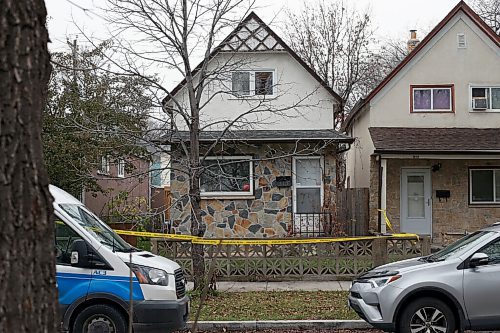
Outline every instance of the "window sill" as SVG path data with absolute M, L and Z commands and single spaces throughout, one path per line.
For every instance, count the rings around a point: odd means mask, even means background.
M 445 113 L 452 114 L 456 113 L 452 110 L 426 110 L 418 111 L 414 110 L 410 112 L 414 114 L 440 114 Z
M 499 208 L 500 206 L 500 202 L 498 203 L 469 203 L 469 207 L 472 208 Z
M 474 113 L 478 114 L 491 113 L 500 113 L 500 109 L 488 109 L 484 110 L 469 110 L 469 113 L 475 114 Z
M 97 171 L 97 175 L 110 176 L 110 173 L 109 172 Z
M 255 195 L 251 194 L 247 195 L 233 195 L 225 194 L 227 195 L 221 194 L 212 194 L 214 195 L 201 194 L 201 199 L 203 200 L 220 199 L 239 200 L 250 200 L 255 199 Z
M 242 97 L 232 96 L 227 99 L 230 100 L 240 100 L 238 101 L 246 100 L 250 100 L 267 101 L 271 101 L 277 98 L 277 96 L 275 95 L 253 95 L 251 96 L 240 96 Z M 258 97 L 260 96 L 267 96 L 265 97 Z

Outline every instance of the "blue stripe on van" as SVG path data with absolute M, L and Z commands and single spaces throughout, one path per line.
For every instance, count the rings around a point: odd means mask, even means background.
M 76 300 L 89 294 L 96 293 L 110 293 L 126 301 L 129 301 L 130 295 L 130 278 L 126 276 L 100 275 L 65 273 L 58 272 L 56 275 L 59 290 L 60 304 L 70 304 Z M 137 301 L 144 300 L 144 295 L 137 279 L 134 275 L 132 282 L 132 300 Z

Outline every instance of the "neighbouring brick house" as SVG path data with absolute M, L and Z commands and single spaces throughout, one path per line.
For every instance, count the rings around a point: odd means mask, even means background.
M 211 72 L 221 63 L 230 70 L 217 82 L 206 88 L 206 100 L 210 100 L 202 110 L 201 115 L 200 152 L 204 169 L 200 183 L 202 199 L 201 207 L 206 237 L 280 237 L 292 234 L 309 235 L 323 235 L 332 232 L 336 185 L 336 156 L 349 148 L 352 139 L 334 130 L 334 118 L 342 103 L 340 97 L 289 48 L 255 13 L 251 13 L 211 54 L 208 68 Z M 175 232 L 188 234 L 191 226 L 191 205 L 188 193 L 189 179 L 186 173 L 186 158 L 185 147 L 189 145 L 190 135 L 188 131 L 182 130 L 166 134 L 164 142 L 171 145 L 172 166 L 170 187 L 172 202 L 170 216 Z M 183 81 L 164 102 L 165 108 L 175 113 L 178 106 L 188 104 Z M 251 113 L 228 130 L 224 130 L 217 125 L 230 123 L 250 110 L 259 109 L 259 113 Z M 205 156 L 206 149 L 211 149 L 210 153 Z
M 350 187 L 370 187 L 370 226 L 372 230 L 386 232 L 386 226 L 378 209 L 385 210 L 396 231 L 432 235 L 434 243 L 442 243 L 500 220 L 500 38 L 464 2 L 460 2 L 419 44 L 414 31 L 408 44 L 411 52 L 366 98 L 357 104 L 344 124 L 345 132 L 357 140 L 347 155 L 347 176 Z
M 85 191 L 82 195 L 82 202 L 93 212 L 107 221 L 119 222 L 117 218 L 113 219 L 113 215 L 117 217 L 122 213 L 147 213 L 149 209 L 150 192 L 149 181 L 149 163 L 147 160 L 135 158 L 129 158 L 127 163 L 133 165 L 133 169 L 126 167 L 126 163 L 124 159 L 115 159 L 105 156 L 101 158 L 101 162 L 98 169 L 94 171 L 94 176 L 104 192 L 96 192 Z

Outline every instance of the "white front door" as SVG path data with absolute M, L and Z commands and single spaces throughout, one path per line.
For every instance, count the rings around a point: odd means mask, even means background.
M 293 199 L 294 225 L 294 233 L 298 233 L 304 236 L 317 236 L 323 233 L 323 219 L 321 215 L 321 211 L 323 199 L 323 159 L 319 156 L 313 156 L 309 157 L 295 157 L 293 160 Z
M 408 169 L 404 168 L 401 174 L 401 201 L 400 205 L 401 219 L 401 232 L 408 233 L 412 233 L 426 235 L 431 235 L 432 231 L 432 193 L 430 169 Z

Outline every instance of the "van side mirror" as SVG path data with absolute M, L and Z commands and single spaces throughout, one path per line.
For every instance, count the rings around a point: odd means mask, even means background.
M 477 253 L 476 253 L 470 258 L 469 263 L 469 267 L 473 268 L 478 266 L 487 265 L 489 262 L 489 257 L 488 255 L 484 253 L 479 252 Z
M 71 252 L 70 261 L 72 266 L 79 267 L 87 267 L 89 266 L 88 257 L 88 250 L 86 242 L 82 239 L 77 239 L 72 242 L 71 247 Z

